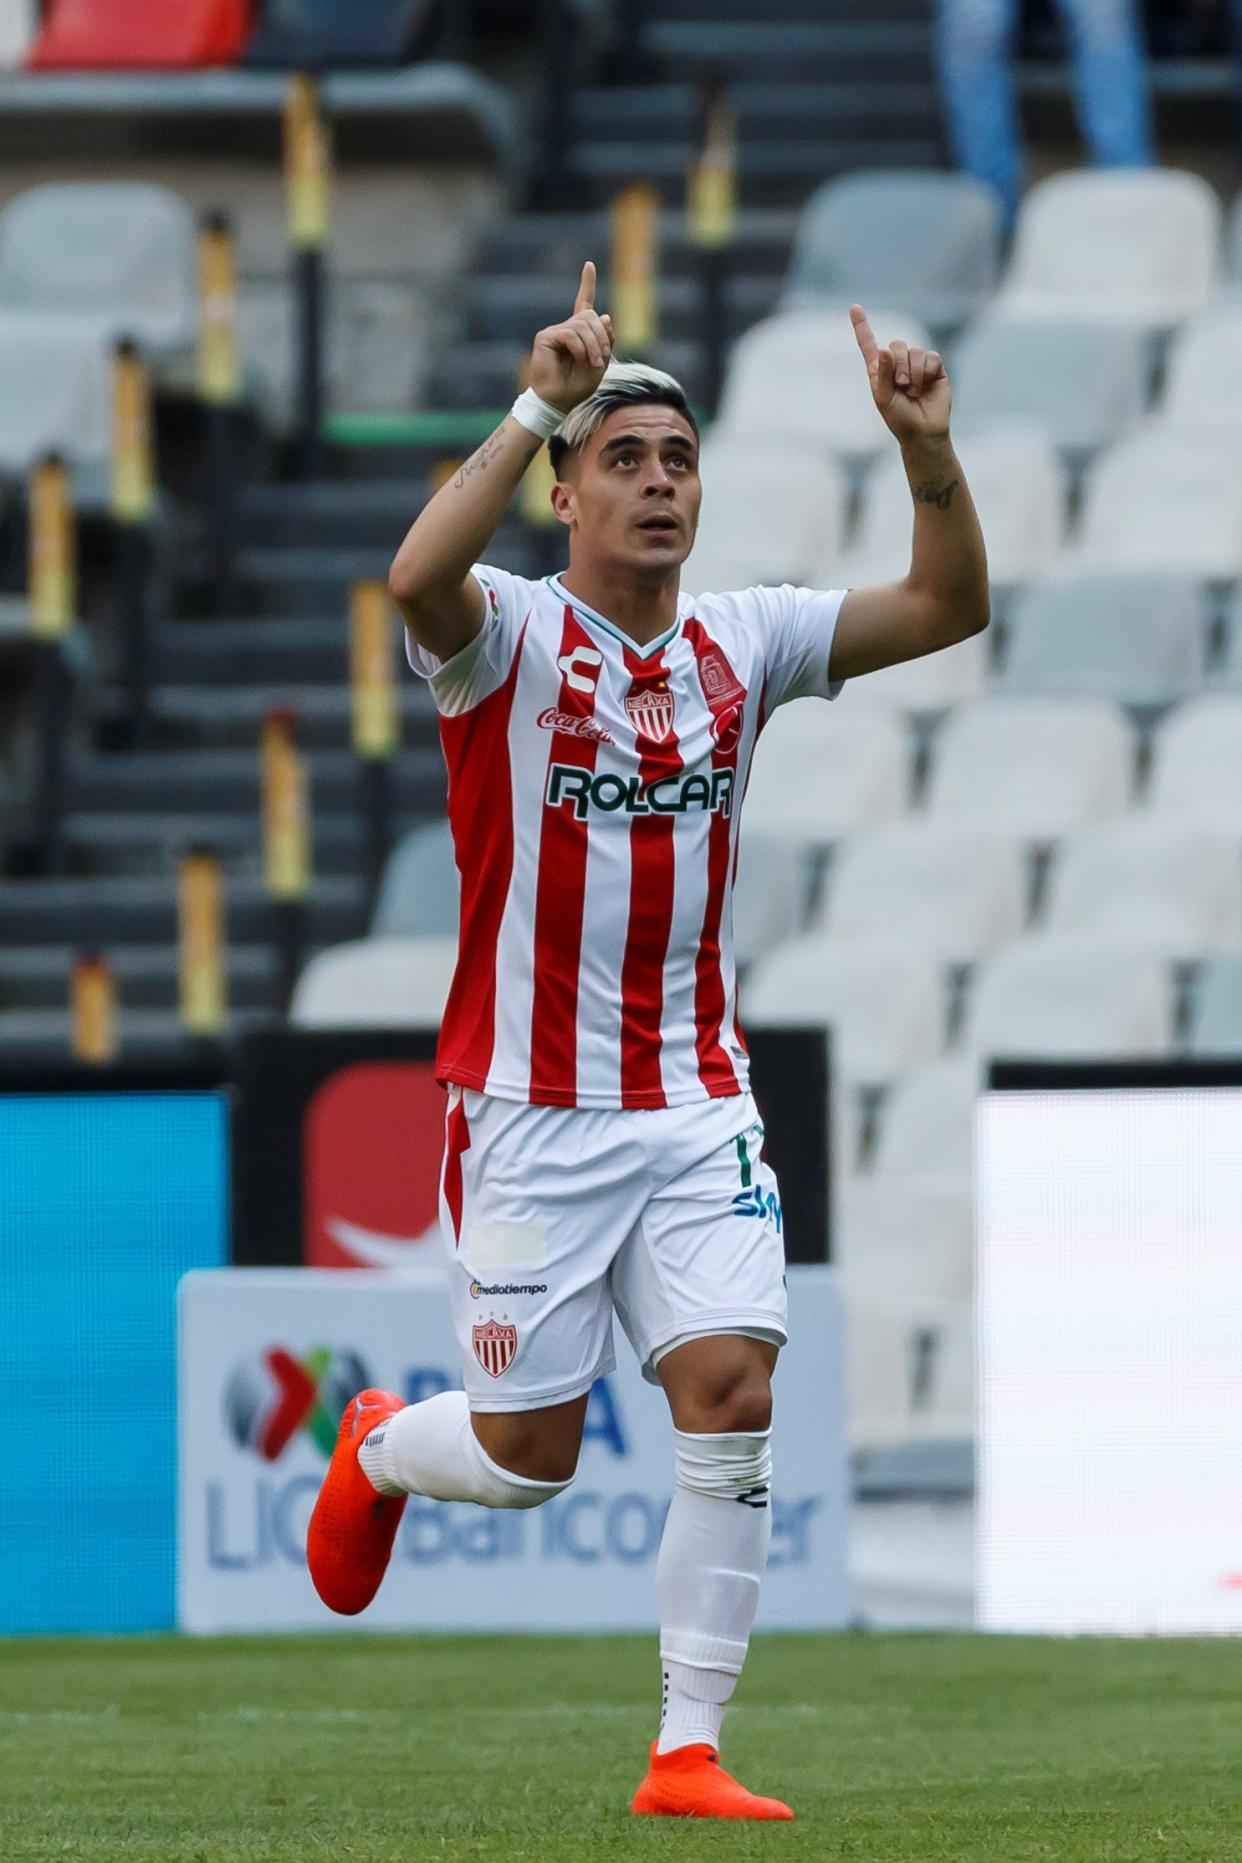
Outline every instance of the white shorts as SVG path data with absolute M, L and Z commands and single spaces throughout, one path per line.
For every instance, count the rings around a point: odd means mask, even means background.
M 648 1378 L 655 1382 L 655 1364 L 674 1344 L 709 1333 L 741 1333 L 784 1344 L 787 1317 L 781 1211 L 776 1177 L 761 1155 L 763 1128 L 750 1094 L 655 1110 L 565 1109 L 501 1100 L 455 1086 L 449 1090 L 445 1160 L 441 1180 L 441 1220 L 449 1263 L 452 1306 L 471 1408 L 482 1411 L 526 1410 L 573 1399 L 615 1366 L 611 1318 L 614 1308 Z

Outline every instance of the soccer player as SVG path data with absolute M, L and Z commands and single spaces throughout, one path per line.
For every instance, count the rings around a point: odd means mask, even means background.
M 535 336 L 528 386 L 497 429 L 425 506 L 396 554 L 390 577 L 414 669 L 428 680 L 439 714 L 461 891 L 459 962 L 441 1028 L 437 1071 L 449 1094 L 440 1206 L 465 1387 L 406 1407 L 395 1393 L 367 1389 L 350 1402 L 308 1532 L 308 1563 L 319 1594 L 334 1611 L 356 1614 L 376 1595 L 407 1495 L 530 1509 L 564 1492 L 574 1477 L 590 1385 L 613 1367 L 612 1311 L 671 1406 L 676 1483 L 656 1566 L 664 1708 L 635 1813 L 748 1819 L 790 1819 L 787 1805 L 751 1793 L 719 1766 L 720 1725 L 746 1654 L 770 1537 L 770 1377 L 787 1328 L 782 1245 L 736 1008 L 730 903 L 741 800 L 756 738 L 774 707 L 804 694 L 833 699 L 846 679 L 947 646 L 987 626 L 990 599 L 981 530 L 949 434 L 950 388 L 939 355 L 895 342 L 881 349 L 860 306 L 850 312 L 877 408 L 902 449 L 914 505 L 912 565 L 903 581 L 841 593 L 788 586 L 692 595 L 679 582 L 695 536 L 701 496 L 698 428 L 679 384 L 652 367 L 612 363 L 612 321 L 594 308 L 595 268 L 585 264 L 571 317 Z M 535 583 L 480 562 L 523 474 L 546 440 L 555 471 L 553 510 L 568 532 L 569 568 Z M 765 1193 L 742 1218 L 733 1201 L 747 1182 Z

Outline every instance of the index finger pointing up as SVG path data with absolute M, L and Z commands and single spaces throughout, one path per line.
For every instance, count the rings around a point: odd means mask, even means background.
M 861 305 L 855 304 L 850 307 L 850 315 L 859 347 L 869 370 L 878 363 L 878 346 L 868 319 Z
M 596 281 L 596 268 L 593 262 L 588 261 L 583 264 L 581 277 L 572 313 L 576 315 L 584 309 L 594 308 Z

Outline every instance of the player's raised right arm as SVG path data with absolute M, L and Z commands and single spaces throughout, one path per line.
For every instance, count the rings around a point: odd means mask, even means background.
M 389 587 L 416 642 L 442 660 L 450 659 L 478 633 L 484 619 L 484 596 L 470 569 L 483 555 L 523 474 L 547 436 L 524 425 L 520 414 L 546 428 L 549 419 L 523 397 L 482 445 L 425 505 L 399 548 L 389 573 Z M 533 342 L 529 379 L 533 396 L 562 418 L 597 388 L 612 355 L 612 321 L 594 309 L 595 266 L 584 265 L 572 316 L 565 322 L 540 331 Z

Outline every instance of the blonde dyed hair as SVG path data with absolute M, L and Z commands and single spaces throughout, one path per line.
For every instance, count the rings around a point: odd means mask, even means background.
M 610 413 L 622 407 L 647 404 L 668 405 L 684 416 L 698 438 L 698 427 L 681 384 L 669 374 L 645 363 L 612 361 L 606 370 L 596 390 L 567 415 L 548 442 L 550 459 L 557 477 L 561 477 L 565 460 L 572 453 L 581 451 Z

